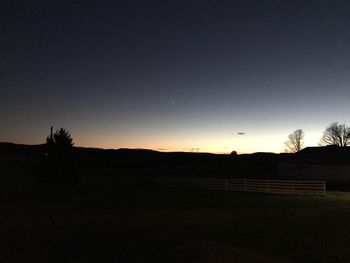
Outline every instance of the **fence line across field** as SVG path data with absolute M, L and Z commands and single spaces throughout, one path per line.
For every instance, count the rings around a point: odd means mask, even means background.
M 235 179 L 213 178 L 175 178 L 157 177 L 155 180 L 155 184 L 159 186 L 169 187 L 188 188 L 208 189 L 217 190 L 230 190 L 237 191 L 258 192 L 278 194 L 307 195 L 326 195 L 326 181 L 301 181 L 279 180 L 268 180 L 246 179 Z

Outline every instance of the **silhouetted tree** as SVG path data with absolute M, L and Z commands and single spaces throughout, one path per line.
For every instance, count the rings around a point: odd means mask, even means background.
M 345 147 L 350 145 L 350 127 L 348 127 L 344 124 L 338 124 L 338 122 L 332 122 L 326 129 L 323 133 L 323 135 L 320 141 L 320 145 L 334 145 L 338 146 Z
M 302 149 L 304 145 L 304 133 L 302 129 L 297 129 L 299 130 L 296 130 L 288 136 L 288 140 L 285 143 L 287 153 L 288 152 L 296 153 Z
M 74 143 L 70 133 L 66 129 L 62 128 L 53 132 L 52 126 L 50 135 L 46 138 L 47 148 L 47 169 L 49 169 L 50 178 L 55 185 L 66 186 L 74 184 L 78 181 L 78 175 L 76 174 L 76 170 L 72 151 Z
M 74 145 L 73 140 L 70 133 L 65 129 L 64 128 L 60 128 L 60 129 L 55 131 L 55 133 L 53 133 L 53 129 L 51 126 L 51 132 L 49 136 L 47 137 L 46 142 L 49 147 L 57 149 L 68 149 L 72 147 Z

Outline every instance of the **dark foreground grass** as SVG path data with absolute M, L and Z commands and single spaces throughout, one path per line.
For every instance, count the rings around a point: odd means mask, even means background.
M 270 209 L 261 215 L 256 214 L 247 218 L 231 221 L 212 222 L 205 224 L 193 225 L 187 230 L 194 236 L 208 239 L 229 244 L 265 254 L 299 262 L 349 262 L 350 258 L 350 224 L 349 226 L 350 212 L 343 210 L 320 210 L 308 211 L 303 214 L 304 211 L 300 209 L 296 210 Z
M 69 192 L 54 193 L 42 200 L 28 200 L 17 209 L 23 209 L 24 222 L 2 229 L 3 234 L 9 242 L 2 242 L 2 262 L 194 262 L 350 262 L 350 193 L 333 192 L 324 197 L 287 196 L 234 192 L 185 189 L 148 188 L 109 185 L 96 187 L 92 186 L 81 186 Z M 4 212 L 11 211 L 11 203 Z

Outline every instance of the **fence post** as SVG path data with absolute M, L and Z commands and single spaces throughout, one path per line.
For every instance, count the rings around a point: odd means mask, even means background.
M 282 182 L 271 180 L 250 180 L 245 178 L 243 179 L 236 179 L 232 180 L 227 178 L 218 180 L 214 178 L 187 178 L 189 179 L 179 178 L 157 177 L 154 180 L 155 185 L 167 187 L 185 187 L 189 186 L 198 189 L 208 189 L 227 190 L 250 191 L 257 192 L 266 191 L 269 193 L 300 194 L 307 195 L 321 195 L 326 196 L 327 192 L 326 185 L 326 181 L 297 181 L 287 180 Z M 4 191 L 3 185 L 1 190 Z

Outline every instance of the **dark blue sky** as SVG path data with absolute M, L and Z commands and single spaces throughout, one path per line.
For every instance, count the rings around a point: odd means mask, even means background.
M 3 0 L 0 4 L 0 140 L 22 143 L 43 143 L 52 124 L 55 128 L 64 127 L 71 131 L 77 145 L 111 148 L 134 147 L 173 150 L 198 149 L 213 152 L 229 152 L 234 149 L 240 152 L 267 151 L 283 151 L 283 143 L 289 133 L 299 128 L 305 129 L 307 145 L 316 145 L 325 127 L 332 121 L 350 123 L 350 1 L 248 1 L 88 1 L 33 1 Z M 241 131 L 246 132 L 242 137 L 236 134 Z

